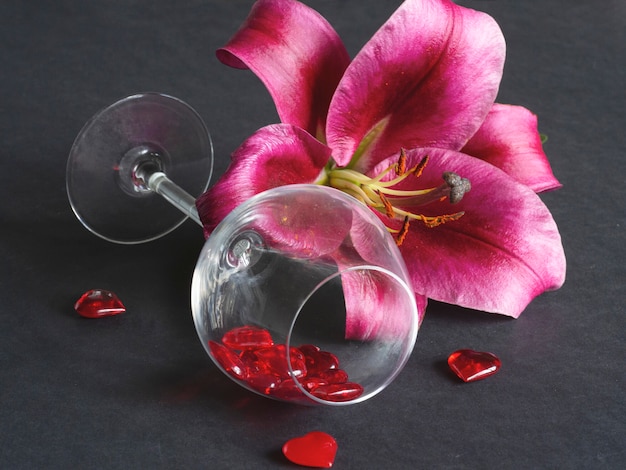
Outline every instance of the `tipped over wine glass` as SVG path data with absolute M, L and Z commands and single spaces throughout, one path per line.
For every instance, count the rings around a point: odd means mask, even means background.
M 312 184 L 280 186 L 254 196 L 236 208 L 213 231 L 200 252 L 191 283 L 192 316 L 202 345 L 217 367 L 236 383 L 262 396 L 294 403 L 338 406 L 361 402 L 384 390 L 404 367 L 413 349 L 418 329 L 418 310 L 404 262 L 391 235 L 371 211 L 355 199 L 335 189 Z M 202 226 L 194 201 L 207 189 L 214 163 L 211 138 L 199 114 L 180 99 L 157 93 L 141 93 L 124 98 L 99 112 L 82 128 L 72 147 L 67 164 L 67 192 L 73 211 L 86 229 L 111 242 L 133 244 L 152 240 L 169 233 L 189 218 Z M 363 302 L 362 313 L 355 299 Z

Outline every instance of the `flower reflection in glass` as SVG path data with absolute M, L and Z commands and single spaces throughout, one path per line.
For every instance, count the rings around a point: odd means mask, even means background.
M 470 308 L 517 317 L 538 294 L 561 286 L 565 276 L 565 258 L 558 229 L 550 213 L 536 193 L 560 187 L 543 151 L 535 114 L 522 107 L 495 103 L 504 65 L 505 39 L 492 17 L 445 0 L 406 0 L 351 61 L 337 33 L 319 13 L 294 0 L 259 0 L 241 28 L 217 55 L 225 65 L 251 69 L 263 82 L 273 97 L 281 123 L 264 127 L 248 138 L 232 156 L 232 163 L 220 180 L 199 199 L 197 204 L 207 235 L 236 206 L 265 189 L 296 183 L 313 183 L 331 186 L 352 195 L 370 207 L 396 237 L 406 263 L 422 312 L 428 298 Z M 348 320 L 360 310 L 359 322 L 376 310 L 376 299 L 357 298 L 362 287 L 346 278 L 344 283 Z M 367 229 L 351 235 L 358 250 L 367 252 Z

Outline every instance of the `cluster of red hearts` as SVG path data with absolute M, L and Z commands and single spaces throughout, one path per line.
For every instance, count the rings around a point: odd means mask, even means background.
M 223 335 L 221 342 L 209 341 L 209 348 L 212 355 L 226 372 L 236 379 L 244 382 L 252 389 L 262 394 L 284 400 L 301 400 L 306 398 L 302 388 L 315 397 L 329 402 L 343 402 L 355 399 L 363 393 L 363 388 L 360 384 L 350 381 L 347 373 L 340 368 L 339 360 L 335 355 L 312 344 L 289 348 L 289 355 L 285 344 L 275 344 L 269 331 L 262 328 L 247 325 L 231 329 Z M 292 368 L 290 373 L 288 362 Z

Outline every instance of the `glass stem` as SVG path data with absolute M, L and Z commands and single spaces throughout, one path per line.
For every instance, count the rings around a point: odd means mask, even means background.
M 189 194 L 173 182 L 163 172 L 157 171 L 149 175 L 147 181 L 147 185 L 149 189 L 155 192 L 163 197 L 175 207 L 188 216 L 199 225 L 202 226 L 202 223 L 199 217 L 195 203 L 195 198 Z

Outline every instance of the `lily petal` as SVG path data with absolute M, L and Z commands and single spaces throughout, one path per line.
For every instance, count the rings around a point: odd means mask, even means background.
M 380 338 L 383 336 L 393 338 L 404 338 L 413 322 L 408 316 L 407 300 L 415 299 L 417 305 L 418 325 L 423 321 L 428 298 L 419 294 L 408 295 L 402 285 L 382 270 L 386 270 L 409 279 L 409 274 L 398 248 L 385 227 L 368 208 L 358 204 L 353 206 L 349 237 L 338 252 L 331 254 L 341 273 L 346 309 L 346 337 L 352 339 Z M 370 269 L 347 270 L 346 267 L 363 266 L 377 266 L 381 271 Z
M 325 186 L 312 184 L 290 184 L 261 194 L 249 202 L 251 209 L 247 219 L 251 225 L 264 239 L 270 250 L 286 253 L 293 258 L 308 261 L 317 258 L 328 257 L 327 264 L 332 264 L 332 253 L 336 251 L 349 234 L 352 224 L 353 212 L 350 206 L 336 200 L 337 190 Z
M 341 277 L 346 307 L 346 338 L 359 340 L 388 339 L 394 338 L 399 340 L 406 337 L 413 325 L 413 312 L 409 307 L 408 302 L 412 300 L 400 284 L 381 271 L 358 269 L 354 270 L 342 271 Z M 419 310 L 419 318 L 423 319 L 423 310 Z
M 421 177 L 403 185 L 436 186 L 440 184 L 442 171 L 452 171 L 472 181 L 472 190 L 454 207 L 447 202 L 437 202 L 421 208 L 429 210 L 427 215 L 437 215 L 464 210 L 466 214 L 458 220 L 431 229 L 417 221 L 413 222 L 401 249 L 415 289 L 432 299 L 480 310 L 518 317 L 531 300 L 544 291 L 558 288 L 564 283 L 566 262 L 558 229 L 548 209 L 533 191 L 490 164 L 458 152 L 431 148 L 408 151 L 408 164 L 414 164 L 426 154 L 430 155 L 430 161 Z M 379 171 L 392 163 L 394 159 L 389 159 L 372 172 Z
M 382 158 L 398 152 L 400 148 L 412 148 L 430 146 L 460 150 L 479 128 L 494 102 L 502 75 L 505 55 L 505 42 L 498 24 L 486 14 L 458 6 L 448 0 L 406 0 L 364 47 L 349 66 L 336 91 L 330 106 L 327 127 L 327 141 L 339 166 L 349 165 L 361 172 L 369 171 Z
M 350 60 L 344 45 L 332 26 L 316 11 L 301 3 L 291 0 L 259 0 L 253 7 L 246 21 L 226 46 L 217 51 L 217 58 L 226 64 L 238 68 L 250 68 L 264 83 L 273 99 L 282 122 L 299 126 L 322 140 L 329 104 L 333 93 Z
M 483 124 L 463 149 L 464 153 L 477 157 L 498 167 L 520 182 L 527 185 L 536 192 L 558 189 L 562 186 L 555 177 L 543 149 L 540 135 L 537 129 L 537 116 L 527 109 L 520 106 L 506 105 L 495 103 Z
M 393 239 L 387 246 L 380 239 L 391 237 L 384 225 L 373 224 L 365 217 L 354 216 L 352 220 L 352 225 L 350 232 L 351 250 L 345 249 L 340 253 L 334 255 L 335 260 L 340 269 L 350 264 L 348 260 L 353 259 L 365 260 L 365 264 L 378 266 L 396 273 L 404 272 L 407 279 L 409 277 L 398 249 Z M 354 294 L 364 290 L 360 280 L 360 276 L 347 272 L 342 275 L 345 288 L 347 313 L 347 331 L 357 336 L 364 334 L 364 328 L 377 329 L 376 322 L 385 321 L 385 315 L 394 316 L 393 312 L 387 309 L 383 313 L 378 302 L 370 295 L 365 298 L 360 294 Z M 427 305 L 427 296 L 415 293 L 418 312 L 418 325 L 423 321 Z M 371 322 L 375 326 L 368 326 Z M 370 294 L 376 291 L 372 290 Z
M 311 183 L 320 175 L 330 156 L 330 149 L 315 139 L 305 131 L 297 127 L 285 124 L 276 124 L 262 128 L 252 135 L 233 153 L 231 164 L 219 181 L 197 199 L 196 204 L 203 225 L 205 236 L 209 236 L 216 226 L 236 207 L 256 194 L 278 186 L 300 183 Z

